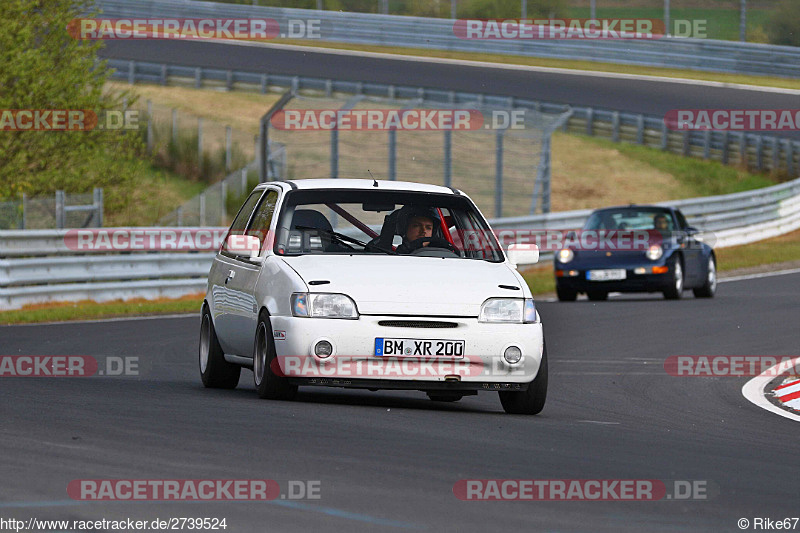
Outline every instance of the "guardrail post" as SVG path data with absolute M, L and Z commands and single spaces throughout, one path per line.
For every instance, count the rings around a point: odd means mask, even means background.
M 229 69 L 226 74 L 226 90 L 231 91 L 233 88 L 233 72 Z
M 331 131 L 330 146 L 330 178 L 334 179 L 338 178 L 338 129 L 334 127 Z
M 388 98 L 393 99 L 395 99 L 396 89 L 395 85 L 389 85 L 388 88 Z
M 177 145 L 178 139 L 178 112 L 176 108 L 171 109 L 171 137 L 173 145 Z
M 203 118 L 198 116 L 198 146 L 198 168 L 201 175 L 203 171 Z
M 726 129 L 722 134 L 723 138 L 722 139 L 722 145 L 721 162 L 726 165 L 728 164 L 729 154 L 729 133 Z
M 620 114 L 617 110 L 612 113 L 612 142 L 620 142 Z M 565 124 L 566 127 L 566 121 Z
M 266 94 L 268 86 L 268 76 L 267 74 L 263 74 L 261 75 L 260 84 L 260 91 L 262 94 Z
M 296 94 L 298 92 L 299 88 L 300 80 L 299 76 L 296 76 L 292 78 L 291 84 L 291 88 L 292 92 Z
M 202 69 L 201 67 L 197 67 L 196 69 L 195 67 L 195 88 L 197 88 L 198 89 L 202 87 Z
M 167 85 L 168 71 L 168 66 L 165 64 L 163 64 L 161 70 L 161 85 L 165 86 Z
M 705 130 L 704 134 L 703 155 L 704 159 L 708 160 L 710 158 L 711 138 L 712 130 Z
M 199 196 L 199 226 L 206 226 L 206 193 L 202 192 Z
M 333 83 L 331 79 L 326 79 L 325 82 L 325 96 L 329 98 L 332 96 L 332 85 Z
M 452 181 L 452 130 L 448 129 L 444 129 L 444 148 L 443 146 L 444 153 L 444 187 L 451 187 Z
M 682 137 L 682 144 L 683 142 L 682 150 L 682 154 L 687 157 L 691 154 L 690 135 L 690 130 L 684 130 Z
M 104 202 L 103 189 L 101 188 L 93 188 L 93 207 L 95 211 L 95 215 L 96 227 L 103 227 Z
M 363 93 L 363 83 L 362 81 L 358 81 L 356 84 L 356 89 L 355 94 L 360 95 L 364 94 Z
M 763 170 L 763 137 L 759 134 L 756 138 L 756 167 L 759 171 Z
M 232 164 L 232 129 L 230 126 L 226 126 L 225 134 L 226 136 L 226 147 L 225 164 L 226 172 L 230 172 Z
M 448 94 L 448 102 L 451 104 L 455 104 L 456 100 L 456 92 L 454 91 L 449 91 Z
M 786 156 L 787 170 L 789 177 L 794 177 L 794 144 L 791 139 L 787 139 Z
M 744 168 L 749 168 L 749 160 L 747 152 L 747 137 L 746 133 L 740 133 L 740 144 L 739 148 L 740 158 L 739 164 L 744 166 Z
M 640 113 L 637 117 L 637 144 L 642 145 L 644 144 L 644 127 L 645 123 L 644 116 Z
M 586 136 L 593 136 L 594 108 L 588 108 L 586 114 Z
M 131 86 L 135 84 L 135 61 L 130 61 L 128 64 L 128 82 Z
M 499 130 L 496 135 L 496 158 L 495 201 L 495 218 L 502 218 L 503 183 L 503 137 L 506 130 Z
M 147 100 L 147 118 L 146 145 L 148 153 L 152 153 L 154 142 L 153 121 L 152 100 Z
M 779 139 L 776 137 L 772 137 L 772 171 L 778 171 L 780 166 L 780 150 Z
M 661 145 L 660 147 L 662 151 L 667 151 L 668 147 L 668 138 L 669 132 L 666 123 L 662 121 L 661 126 Z
M 397 133 L 396 129 L 393 128 L 388 131 L 388 179 L 392 181 L 396 180 L 396 137 Z
M 56 190 L 55 195 L 55 213 L 56 225 L 57 229 L 63 229 L 65 226 L 65 192 L 62 190 Z

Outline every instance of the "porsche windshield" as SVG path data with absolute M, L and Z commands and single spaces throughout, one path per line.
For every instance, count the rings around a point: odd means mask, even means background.
M 328 254 L 368 254 L 477 259 L 499 262 L 504 260 L 500 247 L 483 218 L 471 202 L 463 196 L 416 192 L 348 190 L 296 190 L 287 194 L 277 228 L 274 252 L 281 255 Z

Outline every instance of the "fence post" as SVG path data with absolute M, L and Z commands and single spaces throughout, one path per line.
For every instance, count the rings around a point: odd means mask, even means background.
M 203 171 L 203 118 L 198 116 L 198 167 L 201 175 Z
M 135 84 L 135 61 L 129 61 L 128 68 L 128 82 L 131 86 Z
M 740 154 L 740 159 L 739 163 L 745 167 L 743 168 L 749 168 L 749 160 L 747 152 L 747 133 L 740 133 L 740 146 L 739 150 Z
M 154 141 L 153 136 L 153 122 L 152 101 L 147 99 L 147 113 L 148 117 L 147 128 L 147 138 L 146 142 L 147 148 L 148 153 L 152 153 Z
M 612 142 L 620 142 L 620 115 L 618 111 L 614 111 L 612 114 Z
M 756 138 L 756 167 L 759 171 L 763 170 L 763 137 L 759 134 Z
M 263 74 L 261 75 L 260 86 L 260 91 L 263 95 L 267 92 L 268 84 L 268 76 L 267 74 Z
M 232 164 L 232 129 L 230 126 L 226 126 L 226 149 L 225 164 L 226 172 L 230 172 Z
M 325 82 L 325 96 L 329 98 L 330 97 L 332 96 L 332 91 L 333 93 L 332 87 L 333 83 L 331 79 L 326 79 Z
M 661 126 L 661 150 L 665 152 L 668 148 L 668 129 L 666 123 L 662 121 Z
M 202 192 L 199 196 L 199 226 L 206 226 L 206 193 Z
M 247 168 L 243 168 L 241 172 L 241 195 L 244 195 L 247 191 Z
M 26 229 L 27 225 L 26 215 L 27 209 L 27 194 L 23 192 L 22 197 L 22 227 L 19 229 Z
M 176 108 L 171 109 L 171 137 L 173 145 L 177 146 L 178 140 L 178 112 Z
M 794 155 L 793 151 L 794 145 L 793 141 L 790 139 L 785 140 L 787 144 L 786 151 L 786 155 L 787 171 L 790 178 L 794 176 Z
M 183 224 L 183 206 L 179 206 L 176 211 L 177 213 L 177 226 L 181 227 Z
M 95 210 L 95 215 L 96 227 L 103 227 L 103 219 L 104 203 L 103 188 L 93 188 L 93 206 Z
M 690 135 L 690 130 L 685 130 L 682 137 L 683 146 L 682 149 L 682 154 L 687 157 L 691 154 Z
M 388 179 L 392 181 L 396 180 L 396 137 L 397 133 L 396 129 L 393 128 L 388 131 Z
M 221 217 L 220 224 L 224 226 L 226 223 L 227 216 L 226 207 L 228 189 L 228 185 L 225 179 L 221 183 L 221 204 L 220 209 Z
M 452 130 L 448 129 L 444 129 L 444 187 L 452 187 Z
M 233 72 L 229 69 L 226 74 L 226 90 L 231 91 L 233 88 Z
M 711 139 L 712 130 L 705 130 L 704 135 L 703 156 L 707 161 L 710 157 Z
M 495 195 L 495 218 L 502 218 L 503 183 L 503 136 L 505 132 L 504 130 L 499 130 L 496 135 L 496 166 Z
M 330 144 L 330 178 L 334 179 L 338 178 L 338 129 L 334 127 L 331 131 Z
M 55 195 L 55 207 L 56 229 L 63 229 L 65 225 L 65 192 L 62 190 L 56 190 Z
M 780 150 L 779 139 L 776 137 L 772 137 L 772 170 L 775 172 L 779 170 L 780 164 Z
M 161 85 L 166 86 L 167 84 L 168 70 L 168 66 L 165 64 L 163 64 L 161 70 Z
M 549 134 L 544 140 L 542 150 L 542 156 L 544 160 L 544 167 L 545 171 L 542 176 L 541 191 L 541 212 L 545 214 L 550 212 L 550 200 L 551 186 L 550 182 L 551 178 L 551 136 Z
M 198 66 L 195 70 L 195 88 L 199 89 L 200 88 L 202 87 L 202 68 Z

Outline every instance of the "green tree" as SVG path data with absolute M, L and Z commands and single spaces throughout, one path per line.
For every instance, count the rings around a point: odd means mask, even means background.
M 781 45 L 800 46 L 800 2 L 797 0 L 785 0 L 777 6 L 770 20 L 767 32 L 771 43 Z
M 90 110 L 100 115 L 109 109 L 120 109 L 123 95 L 104 92 L 104 85 L 110 73 L 104 62 L 97 60 L 96 52 L 102 43 L 75 39 L 66 31 L 70 21 L 77 18 L 95 16 L 91 0 L 1 0 L 0 17 L 4 26 L 0 34 L 0 110 L 28 109 L 41 110 Z M 132 182 L 137 172 L 145 171 L 147 166 L 142 160 L 131 165 L 123 165 L 141 153 L 141 137 L 136 134 L 95 129 L 90 131 L 0 131 L 0 198 L 18 197 L 21 193 L 38 194 L 50 193 L 57 188 L 72 192 L 83 192 L 97 186 L 117 186 Z M 109 209 L 123 198 L 111 198 Z

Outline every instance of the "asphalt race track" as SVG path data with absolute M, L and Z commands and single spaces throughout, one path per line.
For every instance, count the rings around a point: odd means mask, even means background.
M 570 74 L 468 66 L 316 52 L 309 48 L 307 52 L 262 46 L 238 46 L 219 43 L 164 40 L 132 41 L 106 41 L 101 57 L 236 70 L 242 70 L 345 80 L 430 87 L 448 90 L 506 95 L 537 100 L 663 116 L 668 110 L 676 109 L 797 109 L 798 94 L 791 94 L 659 81 L 626 79 Z M 800 131 L 774 132 L 780 136 L 800 138 Z
M 506 416 L 495 393 L 483 393 L 452 404 L 433 403 L 420 392 L 375 392 L 304 388 L 295 402 L 261 401 L 252 389 L 252 372 L 244 371 L 237 391 L 206 390 L 200 383 L 196 359 L 199 319 L 192 317 L 7 327 L 0 328 L 0 355 L 136 356 L 140 359 L 140 377 L 44 378 L 2 378 L 0 385 L 0 515 L 4 518 L 99 519 L 197 517 L 226 517 L 229 531 L 549 531 L 619 532 L 738 531 L 737 519 L 797 517 L 800 442 L 797 423 L 753 406 L 740 393 L 746 378 L 688 378 L 667 376 L 662 363 L 668 355 L 797 355 L 797 303 L 800 299 L 800 273 L 721 284 L 716 299 L 669 301 L 656 297 L 623 297 L 605 302 L 541 303 L 551 367 L 549 400 L 541 416 Z M 460 479 L 508 479 L 645 479 L 706 481 L 713 497 L 704 501 L 475 502 L 457 500 L 452 487 Z M 284 491 L 290 480 L 320 480 L 320 500 L 257 502 L 78 502 L 67 498 L 66 485 L 74 479 L 276 479 Z

